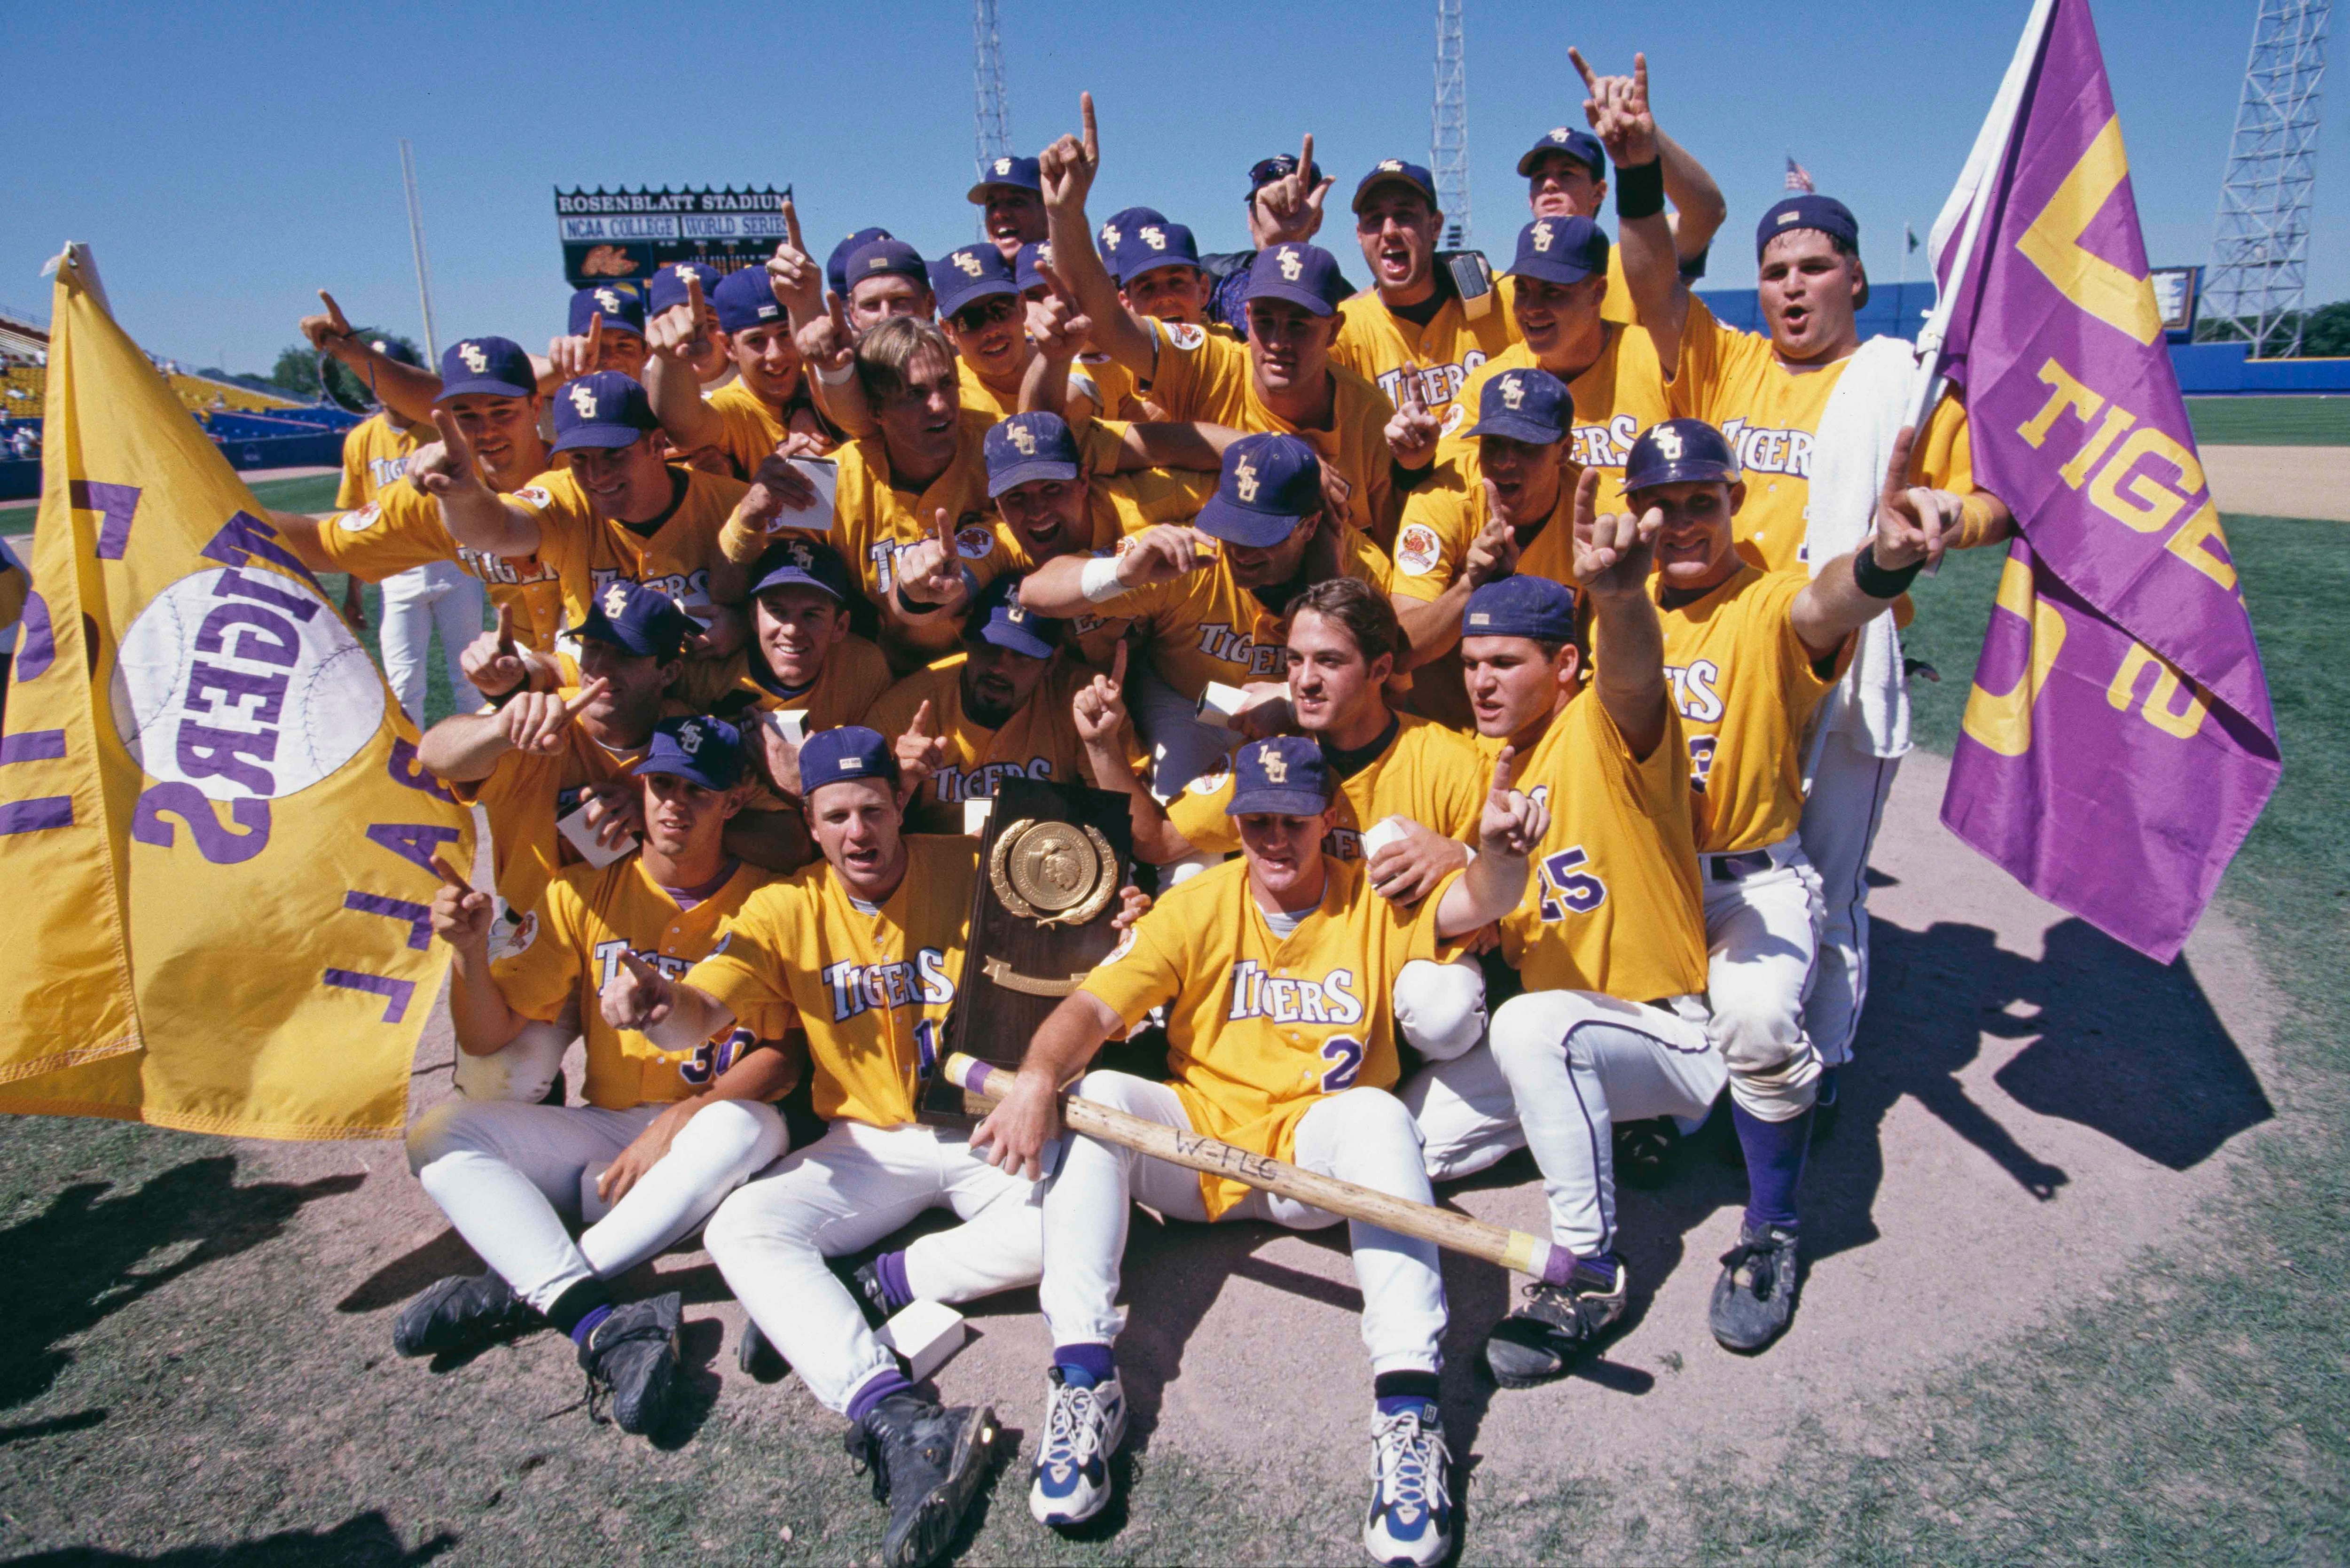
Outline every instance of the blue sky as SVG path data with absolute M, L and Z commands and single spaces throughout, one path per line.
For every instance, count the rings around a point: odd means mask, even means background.
M 962 5 L 867 3 L 825 6 L 411 5 L 368 10 L 272 4 L 17 7 L 10 23 L 11 88 L 0 101 L 0 301 L 47 310 L 39 265 L 68 238 L 91 243 L 121 319 L 154 352 L 265 372 L 322 285 L 359 319 L 421 336 L 395 140 L 414 140 L 442 337 L 497 331 L 537 348 L 561 324 L 565 297 L 552 198 L 554 185 L 792 183 L 818 251 L 855 226 L 879 222 L 931 254 L 973 237 L 971 26 Z M 1731 208 L 1708 284 L 1751 285 L 1752 226 L 1794 155 L 1859 214 L 1872 276 L 1898 277 L 1901 224 L 1927 229 L 1965 156 L 2028 9 L 2022 0 L 1988 5 L 1752 6 L 1602 7 L 1569 25 L 1565 5 L 1466 0 L 1472 217 L 1477 243 L 1506 256 L 1525 210 L 1514 159 L 1545 128 L 1581 118 L 1569 43 L 1608 69 L 1648 50 L 1659 119 L 1715 172 Z M 1106 161 L 1093 212 L 1145 202 L 1195 227 L 1205 248 L 1239 247 L 1245 167 L 1310 130 L 1341 191 L 1381 156 L 1428 157 L 1434 5 L 1365 0 L 1126 7 L 1001 0 L 1013 140 L 1028 153 L 1076 122 L 1077 89 L 1090 87 L 1101 107 Z M 2106 0 L 2096 9 L 2155 264 L 2205 263 L 2254 4 L 2182 7 Z M 2311 303 L 2350 295 L 2348 152 L 2334 130 L 2320 155 Z M 1324 232 L 1354 274 L 1364 272 L 1343 211 Z

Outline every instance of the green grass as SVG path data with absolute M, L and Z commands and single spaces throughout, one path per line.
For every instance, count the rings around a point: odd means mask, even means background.
M 2188 412 L 2197 441 L 2204 445 L 2350 445 L 2350 396 L 2280 396 L 2276 397 L 2215 397 L 2187 400 Z
M 333 508 L 339 478 L 337 472 L 257 481 L 249 486 L 257 500 L 272 509 L 293 512 L 321 512 Z M 37 512 L 37 502 L 26 502 L 0 505 L 0 535 L 29 535 L 33 530 Z

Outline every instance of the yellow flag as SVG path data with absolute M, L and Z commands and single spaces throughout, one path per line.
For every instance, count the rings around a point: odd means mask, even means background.
M 400 1135 L 414 1046 L 442 981 L 447 951 L 429 933 L 435 854 L 461 871 L 472 867 L 473 819 L 415 761 L 414 735 L 370 659 L 253 497 L 109 312 L 86 249 L 74 246 L 58 265 L 48 364 L 43 489 L 0 757 L 0 928 L 16 974 L 0 1001 L 0 1111 L 117 1116 L 194 1131 L 288 1139 Z

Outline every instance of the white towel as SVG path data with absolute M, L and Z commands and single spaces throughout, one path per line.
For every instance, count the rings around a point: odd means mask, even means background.
M 1872 531 L 1875 507 L 1893 447 L 1909 407 L 1915 366 L 1915 348 L 1907 340 L 1882 336 L 1865 342 L 1846 363 L 1821 418 L 1814 446 L 1806 535 L 1808 566 L 1814 577 L 1825 563 L 1858 546 Z M 1815 735 L 1836 732 L 1866 742 L 1866 750 L 1879 757 L 1899 757 L 1911 749 L 1908 699 L 1901 648 L 1890 608 L 1863 628 L 1847 674 L 1824 701 L 1815 721 Z

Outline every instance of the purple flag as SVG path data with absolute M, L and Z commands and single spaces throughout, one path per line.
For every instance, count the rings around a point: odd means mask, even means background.
M 2012 546 L 1954 756 L 1942 815 L 1952 830 L 2036 892 L 2160 961 L 2174 958 L 2278 780 L 2281 766 L 2265 680 L 2234 566 L 2199 464 L 2153 295 L 2118 123 L 2087 0 L 2041 0 L 1960 182 L 1935 228 L 1931 248 L 1948 313 L 1939 359 L 1968 410 L 1975 482 L 2011 506 L 2023 535 Z

